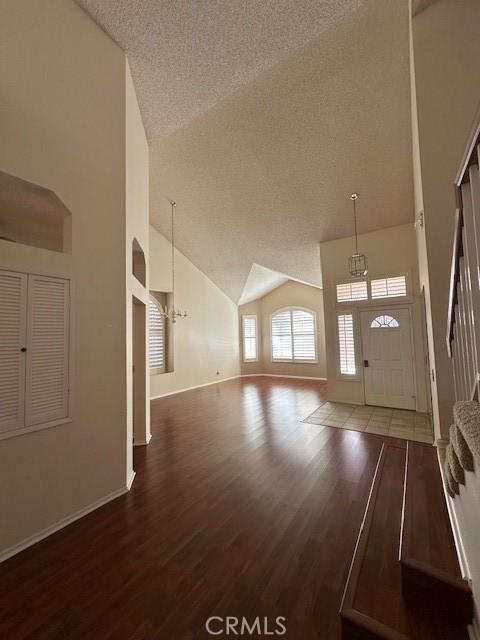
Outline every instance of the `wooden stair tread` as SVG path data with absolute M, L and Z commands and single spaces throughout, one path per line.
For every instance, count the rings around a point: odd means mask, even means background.
M 473 614 L 473 602 L 470 586 L 462 577 L 452 533 L 436 450 L 430 446 L 408 441 L 405 476 L 402 536 L 400 551 L 400 559 L 404 589 L 420 596 L 434 595 L 437 608 L 447 607 L 459 621 L 470 622 Z
M 364 640 L 381 637 L 385 640 L 422 640 L 429 637 L 438 640 L 464 640 L 468 638 L 465 625 L 451 619 L 444 610 L 429 609 L 417 598 L 412 598 L 402 590 L 402 567 L 399 561 L 399 551 L 404 494 L 406 450 L 390 442 L 385 442 L 380 456 L 365 515 L 351 567 L 341 608 L 343 640 Z
M 444 574 L 451 580 L 461 582 L 462 578 L 449 519 L 437 458 L 436 449 L 428 445 L 408 441 L 405 490 L 404 519 L 400 560 L 424 564 L 424 568 L 440 575 Z

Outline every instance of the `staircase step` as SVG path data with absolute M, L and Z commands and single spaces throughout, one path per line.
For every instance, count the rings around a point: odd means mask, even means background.
M 357 542 L 340 611 L 342 622 L 342 636 L 344 640 L 422 640 L 426 638 L 438 640 L 467 640 L 466 626 L 457 620 L 451 620 L 449 614 L 445 609 L 435 610 L 426 606 L 424 601 L 402 592 L 402 567 L 399 561 L 399 550 L 404 494 L 406 452 L 405 442 L 390 440 L 384 442 L 379 458 L 364 518 Z
M 451 528 L 436 452 L 433 447 L 421 443 L 407 442 L 407 459 L 405 475 L 403 520 L 400 556 L 404 589 L 412 592 L 426 591 L 435 595 L 435 607 L 441 603 L 449 607 L 454 615 L 464 622 L 470 623 L 473 613 L 472 593 L 468 583 L 462 578 Z

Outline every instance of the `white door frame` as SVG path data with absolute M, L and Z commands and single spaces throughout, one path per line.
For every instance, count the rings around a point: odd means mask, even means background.
M 384 313 L 389 310 L 407 310 L 409 317 L 411 353 L 411 359 L 413 379 L 413 386 L 415 393 L 415 411 L 417 407 L 418 397 L 414 350 L 413 317 L 412 311 L 413 305 L 409 303 L 397 304 L 388 304 L 387 298 L 384 304 L 366 305 L 358 308 L 358 328 L 360 340 L 361 353 L 362 379 L 364 404 L 367 405 L 366 394 L 365 374 L 364 361 L 364 337 L 362 331 L 362 327 L 361 316 L 362 312 L 374 312 L 379 314 Z

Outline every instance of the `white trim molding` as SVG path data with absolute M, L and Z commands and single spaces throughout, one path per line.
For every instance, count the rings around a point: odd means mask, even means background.
M 256 374 L 241 374 L 215 381 L 181 389 L 150 397 L 150 400 L 154 400 L 184 392 L 197 389 L 232 380 L 237 379 L 251 377 L 269 377 L 280 378 L 299 379 L 312 380 L 326 382 L 328 378 L 308 376 L 300 376 L 264 373 L 258 373 Z M 138 443 L 142 445 L 146 443 Z
M 257 373 L 259 374 L 243 374 L 239 377 L 270 377 L 279 378 L 298 379 L 311 380 L 327 382 L 327 378 L 320 377 L 306 376 L 285 375 L 281 374 Z
M 474 612 L 474 617 L 472 621 L 472 624 L 467 626 L 468 633 L 469 637 L 469 640 L 480 640 L 480 627 L 477 616 L 475 610 Z
M 0 552 L 0 563 L 15 555 L 46 538 L 106 504 L 111 501 L 129 492 L 132 486 L 135 474 L 132 470 L 126 486 L 116 490 L 97 500 L 83 508 L 30 536 L 16 544 Z
M 435 443 L 437 450 L 437 456 L 448 513 L 450 521 L 462 577 L 471 584 L 471 575 L 464 547 L 457 518 L 456 516 L 453 499 L 446 493 L 445 485 L 444 468 L 442 462 L 442 458 L 445 454 L 445 448 L 447 441 L 443 439 L 437 439 Z
M 128 479 L 127 484 L 126 491 L 130 491 L 131 488 L 133 484 L 136 474 L 136 473 L 132 468 L 132 470 Z
M 133 446 L 144 446 L 149 444 L 152 438 L 152 434 L 151 433 L 147 436 L 146 440 L 138 440 L 133 442 Z
M 239 375 L 233 376 L 219 380 L 214 381 L 202 384 L 180 389 L 155 396 L 151 396 L 150 400 L 153 400 L 173 395 L 200 388 L 217 384 L 242 377 L 240 374 Z

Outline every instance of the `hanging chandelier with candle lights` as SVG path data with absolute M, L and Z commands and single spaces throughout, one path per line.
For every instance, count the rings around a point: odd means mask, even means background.
M 176 201 L 170 201 L 171 209 L 171 251 L 172 273 L 172 284 L 171 307 L 166 304 L 161 309 L 161 314 L 164 318 L 169 320 L 175 324 L 178 318 L 185 319 L 188 315 L 186 311 L 180 312 L 175 306 L 175 247 L 174 240 L 175 242 L 174 233 L 174 210 L 176 206 Z

